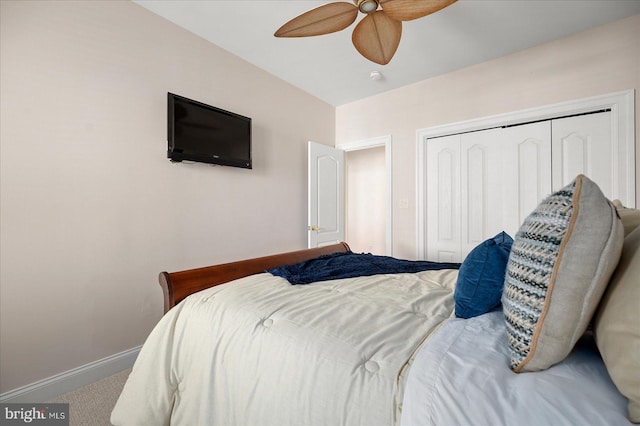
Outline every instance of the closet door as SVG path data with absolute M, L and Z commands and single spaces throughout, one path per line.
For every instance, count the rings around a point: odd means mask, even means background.
M 551 190 L 551 126 L 549 121 L 504 128 L 498 128 L 430 139 L 427 144 L 427 260 L 461 262 L 470 251 L 483 241 L 503 231 L 514 237 L 524 219 Z
M 486 239 L 502 230 L 503 214 L 503 193 L 501 184 L 504 179 L 503 174 L 503 154 L 502 129 L 498 128 L 462 134 L 460 137 L 461 153 L 460 217 L 461 221 L 461 256 L 463 260 L 471 250 Z
M 551 124 L 547 121 L 510 127 L 490 129 L 463 134 L 461 138 L 461 183 L 460 187 L 461 199 L 461 257 L 463 260 L 471 250 L 483 241 L 505 230 L 512 238 L 528 214 L 533 211 L 542 199 L 551 192 Z
M 605 195 L 611 199 L 620 197 L 615 187 L 613 177 L 618 174 L 614 159 L 611 123 L 611 111 L 597 113 L 552 120 L 553 180 L 553 189 L 557 190 L 567 185 L 579 174 L 584 174 L 597 183 Z
M 428 172 L 427 185 L 427 259 L 432 261 L 449 262 L 461 262 L 460 234 L 460 135 L 453 135 L 437 138 L 429 139 L 427 143 L 427 168 Z
M 617 109 L 481 131 L 467 131 L 477 125 L 463 126 L 455 125 L 449 130 L 461 132 L 457 135 L 429 138 L 426 143 L 425 176 L 419 176 L 427 183 L 421 188 L 426 188 L 424 207 L 419 213 L 426 226 L 424 255 L 427 260 L 461 261 L 477 244 L 503 230 L 514 236 L 524 220 L 546 196 L 568 184 L 579 174 L 584 174 L 596 182 L 609 199 L 620 199 L 624 205 L 635 207 L 635 182 L 632 125 L 626 119 L 633 107 L 625 104 L 630 100 L 613 102 Z M 571 109 L 571 113 L 584 110 L 580 107 Z M 487 123 L 494 126 L 494 119 Z M 603 104 L 597 108 L 609 108 Z
M 503 172 L 503 213 L 502 222 L 503 230 L 513 237 L 525 219 L 552 190 L 551 170 L 552 166 L 551 139 L 551 125 L 549 121 L 545 121 L 503 128 L 501 140 L 501 147 L 503 158 L 502 168 Z

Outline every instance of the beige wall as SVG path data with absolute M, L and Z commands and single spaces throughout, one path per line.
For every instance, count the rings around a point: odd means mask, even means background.
M 636 89 L 636 134 L 640 128 L 639 92 L 640 88 L 640 14 L 617 22 L 514 54 L 338 107 L 336 114 L 336 143 L 341 144 L 387 135 L 393 136 L 393 189 L 394 203 L 393 214 L 394 256 L 412 258 L 416 255 L 415 201 L 416 197 L 416 130 L 434 126 L 630 89 Z M 410 199 L 410 209 L 398 209 L 399 199 Z M 640 201 L 640 173 L 636 172 L 636 198 Z M 640 148 L 636 136 L 636 171 L 640 163 Z
M 162 314 L 162 298 L 156 275 L 163 270 L 171 271 L 306 247 L 306 146 L 308 139 L 333 145 L 336 109 L 128 1 L 2 2 L 0 13 L 1 117 L 1 157 L 0 394 L 140 345 Z M 166 96 L 167 90 L 252 117 L 254 170 L 170 163 L 166 158 Z

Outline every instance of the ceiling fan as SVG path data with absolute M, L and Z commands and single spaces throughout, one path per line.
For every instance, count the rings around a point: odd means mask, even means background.
M 383 65 L 389 63 L 396 51 L 399 44 L 402 32 L 402 22 L 420 18 L 440 10 L 452 4 L 458 0 L 354 0 L 352 4 L 348 2 L 334 2 L 318 7 L 300 15 L 287 22 L 274 33 L 275 37 L 303 37 L 327 34 L 339 31 L 348 27 L 356 20 L 359 11 L 368 15 L 360 21 L 352 33 L 352 42 L 361 55 L 373 62 Z

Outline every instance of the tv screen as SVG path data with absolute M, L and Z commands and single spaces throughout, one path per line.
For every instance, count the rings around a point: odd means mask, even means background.
M 168 93 L 168 158 L 178 162 L 186 160 L 252 169 L 251 146 L 251 118 L 246 117 L 170 93 Z

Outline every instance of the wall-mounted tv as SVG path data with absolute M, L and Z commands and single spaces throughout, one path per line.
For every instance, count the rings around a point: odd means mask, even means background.
M 251 142 L 251 118 L 240 115 L 174 94 L 168 92 L 168 157 L 171 161 L 178 162 L 185 160 L 222 165 L 252 169 Z

